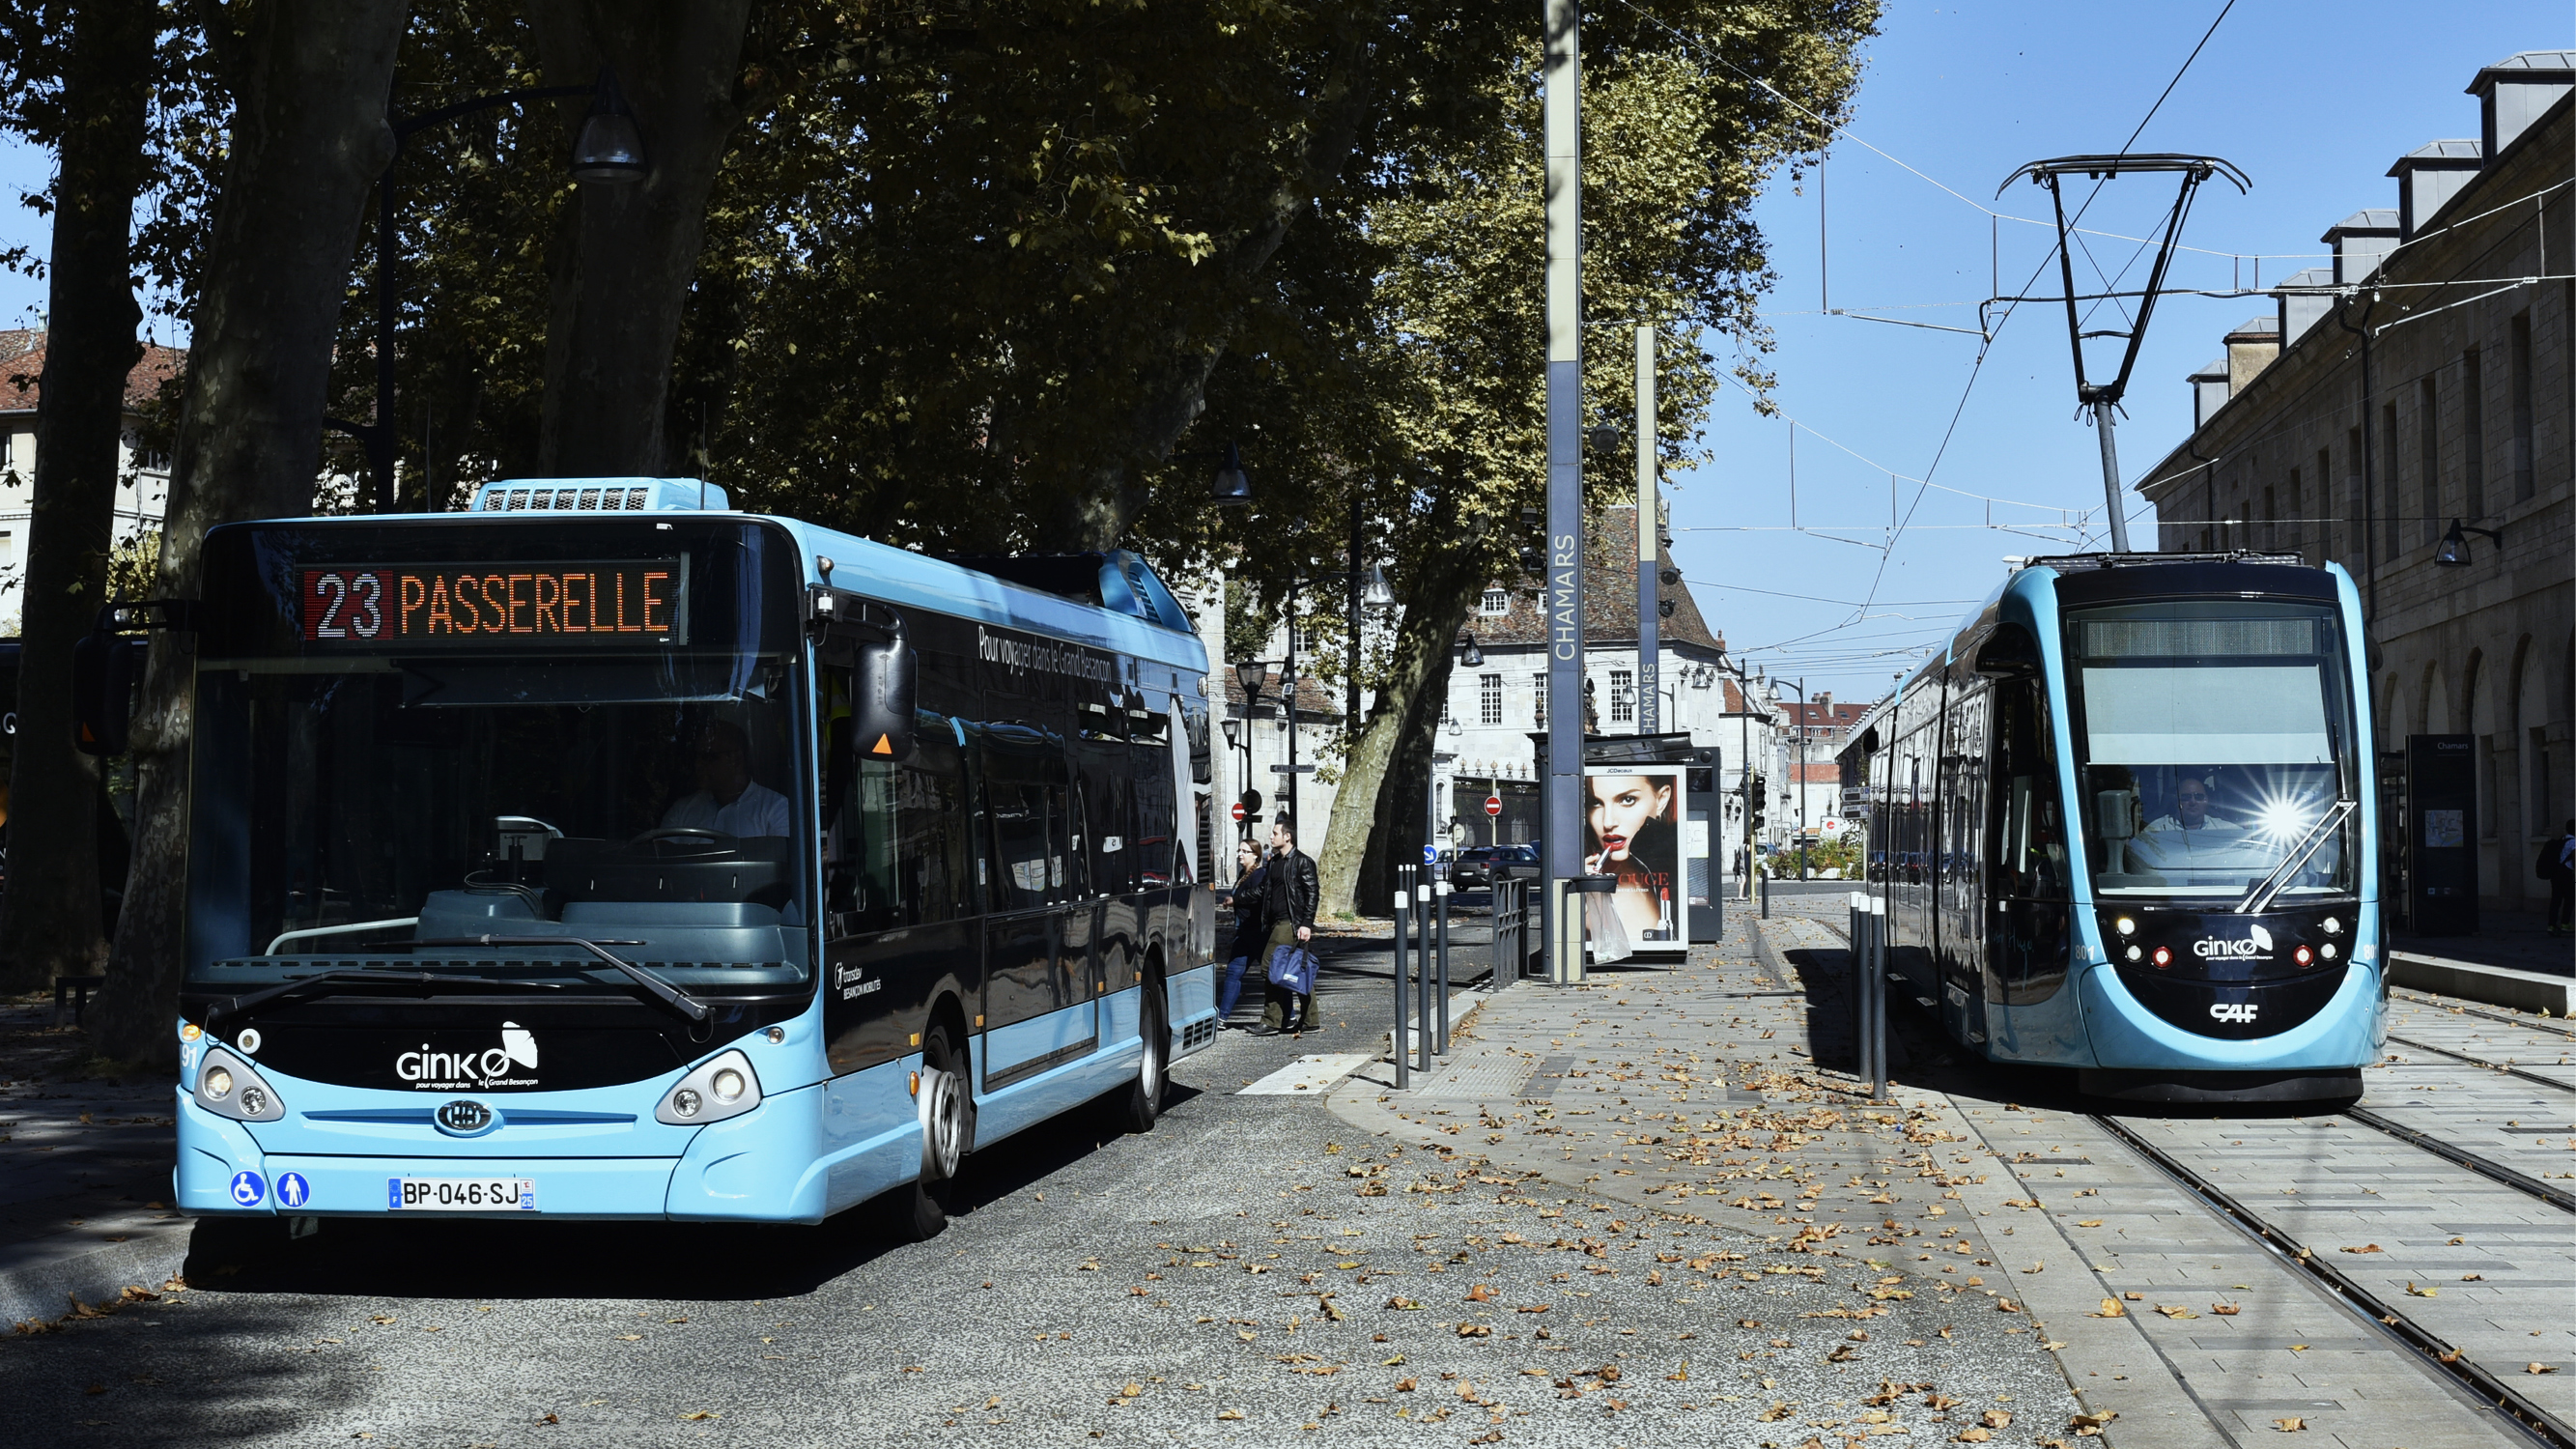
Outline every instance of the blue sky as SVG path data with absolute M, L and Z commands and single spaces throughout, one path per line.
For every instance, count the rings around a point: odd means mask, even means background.
M 1796 420 L 1796 532 L 1791 524 L 1789 423 L 1758 417 L 1741 391 L 1723 395 L 1706 435 L 1717 462 L 1671 476 L 1675 555 L 1706 613 L 1747 660 L 1847 698 L 1878 696 L 2004 577 L 2003 557 L 2103 546 L 2101 469 L 2095 432 L 2077 419 L 2063 306 L 2025 306 L 2000 329 L 1970 389 L 1977 337 L 1816 315 L 1825 281 L 1832 306 L 1975 330 L 1995 274 L 2010 294 L 2041 268 L 2032 295 L 2059 295 L 2049 228 L 1993 221 L 1981 207 L 2044 221 L 2048 196 L 2025 182 L 1994 196 L 2013 169 L 2038 157 L 2118 151 L 2225 3 L 1921 5 L 1897 0 L 1872 45 L 1849 130 L 1931 181 L 1844 138 L 1827 165 L 1822 261 L 1817 190 L 1778 188 L 1758 208 L 1780 279 L 1768 302 L 1779 407 Z M 2184 245 L 2261 258 L 2264 284 L 2318 262 L 2320 233 L 2355 210 L 2396 205 L 2390 162 L 2428 140 L 2479 136 L 2478 102 L 2463 91 L 2478 69 L 2519 51 L 2576 46 L 2576 8 L 2511 0 L 2444 6 L 2239 0 L 2137 141 L 2134 150 L 2218 155 L 2251 175 L 2249 195 L 2213 181 L 2195 204 Z M 2188 373 L 2220 353 L 2223 332 L 2272 308 L 2269 298 L 2165 298 L 2155 310 L 2116 435 L 2125 482 L 2134 483 L 2189 432 Z M 2142 176 L 2109 183 L 2084 225 L 2139 236 L 2160 220 L 2174 193 L 2170 178 Z M 2167 285 L 2221 289 L 2253 278 L 2252 261 L 2185 254 Z M 1889 549 L 1890 473 L 2035 507 L 2010 507 L 1899 482 L 1894 505 L 1911 522 Z M 2090 510 L 2093 530 L 1992 531 L 1985 524 L 2057 524 L 2063 511 Z M 2094 237 L 2091 255 L 2116 275 L 2136 246 Z M 2096 378 L 2117 367 L 2117 351 L 2087 352 Z M 2132 546 L 2153 546 L 2152 517 L 2134 518 Z M 2078 253 L 2078 290 L 2099 290 Z M 2121 285 L 2140 286 L 2148 258 Z M 2087 327 L 2125 325 L 2106 312 Z
M 1994 198 L 2003 178 L 2032 158 L 2119 149 L 2220 12 L 2225 0 L 1927 6 L 1895 0 L 1872 44 L 1850 129 L 1827 164 L 1822 255 L 1817 188 L 1779 186 L 1759 207 L 1779 281 L 1767 304 L 1778 407 L 1797 422 L 1793 532 L 1790 423 L 1757 415 L 1741 391 L 1723 393 L 1704 440 L 1718 461 L 1671 477 L 1675 554 L 1708 616 L 1748 661 L 1849 698 L 1879 694 L 2003 577 L 2003 557 L 2099 546 L 2102 497 L 2096 436 L 2077 419 L 2062 308 L 2027 305 L 2000 328 L 1980 369 L 1976 336 L 1818 315 L 1821 304 L 1973 331 L 1992 286 L 2053 296 L 2052 231 L 1989 216 L 2045 217 L 2046 194 L 2023 183 Z M 2463 90 L 2478 69 L 2518 51 L 2576 45 L 2576 7 L 2522 0 L 2444 6 L 2239 0 L 2139 137 L 2135 149 L 2221 155 L 2252 176 L 2251 194 L 2205 187 L 2183 242 L 2221 255 L 2185 254 L 2170 285 L 2217 288 L 2283 276 L 2316 262 L 2321 231 L 2357 209 L 2395 205 L 2389 163 L 2425 141 L 2478 135 L 2477 105 Z M 2224 331 L 2271 308 L 2269 299 L 2168 297 L 2155 312 L 2118 432 L 2124 478 L 2133 483 L 2189 431 L 2186 374 L 2219 353 Z M 2173 197 L 2170 180 L 2146 175 L 2110 183 L 2085 219 L 2089 228 L 2145 236 Z M 47 157 L 0 145 L 0 246 L 45 243 L 43 222 L 13 199 L 46 181 Z M 0 273 L 0 326 L 27 324 L 43 300 L 37 282 Z M 2092 257 L 2116 275 L 2136 246 L 2097 236 Z M 2137 518 L 2132 542 L 2153 541 L 2152 519 Z M 2047 527 L 2082 513 L 2093 529 Z

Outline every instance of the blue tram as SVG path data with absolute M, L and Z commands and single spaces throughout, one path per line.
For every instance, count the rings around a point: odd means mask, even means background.
M 743 515 L 698 480 L 594 479 L 489 484 L 461 514 L 256 522 L 212 531 L 193 636 L 196 682 L 176 1193 L 188 1214 L 306 1217 L 424 1213 L 810 1222 L 890 1191 L 916 1233 L 936 1232 L 962 1159 L 1074 1106 L 1106 1097 L 1137 1131 L 1153 1125 L 1171 1060 L 1215 1038 L 1205 797 L 1210 765 L 1204 648 L 1167 586 L 1132 553 L 944 561 L 782 518 Z
M 2307 567 L 2296 556 L 2097 555 L 2028 560 L 1905 686 L 1870 749 L 1870 877 L 1886 911 L 1890 963 L 1955 1041 L 1988 1059 L 2074 1068 L 2089 1094 L 2149 1101 L 2352 1099 L 2384 1036 L 2385 1000 L 2363 627 L 2354 583 L 2339 566 Z

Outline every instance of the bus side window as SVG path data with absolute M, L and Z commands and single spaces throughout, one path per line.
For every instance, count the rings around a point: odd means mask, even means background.
M 1995 856 L 2000 894 L 2035 899 L 2064 900 L 2066 891 L 2066 852 L 2047 717 L 2034 683 L 2010 680 L 1996 686 L 1997 730 L 1992 760 L 2002 809 Z

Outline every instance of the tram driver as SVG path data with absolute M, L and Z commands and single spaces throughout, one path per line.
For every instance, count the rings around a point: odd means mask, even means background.
M 2215 770 L 2180 775 L 2175 784 L 2173 811 L 2150 822 L 2129 845 L 2131 858 L 2148 871 L 2200 868 L 2234 869 L 2242 867 L 2249 842 L 2245 827 L 2211 812 Z
M 711 720 L 700 733 L 694 764 L 698 790 L 675 801 L 661 819 L 661 828 L 707 830 L 738 838 L 789 835 L 791 816 L 787 797 L 753 780 L 749 763 L 749 740 L 744 730 L 732 721 Z

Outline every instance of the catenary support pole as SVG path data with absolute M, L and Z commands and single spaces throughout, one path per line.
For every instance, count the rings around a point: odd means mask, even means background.
M 1542 0 L 1544 59 L 1546 426 L 1547 686 L 1549 703 L 1544 783 L 1547 806 L 1543 852 L 1548 902 L 1548 965 L 1551 984 L 1570 984 L 1583 976 L 1580 904 L 1567 900 L 1565 884 L 1581 871 L 1583 687 L 1581 432 L 1581 240 L 1579 110 L 1579 0 Z
M 1640 322 L 1635 331 L 1636 375 L 1635 463 L 1636 468 L 1638 553 L 1636 603 L 1639 627 L 1637 734 L 1652 735 L 1660 732 L 1659 556 L 1661 535 L 1658 472 L 1655 326 Z

